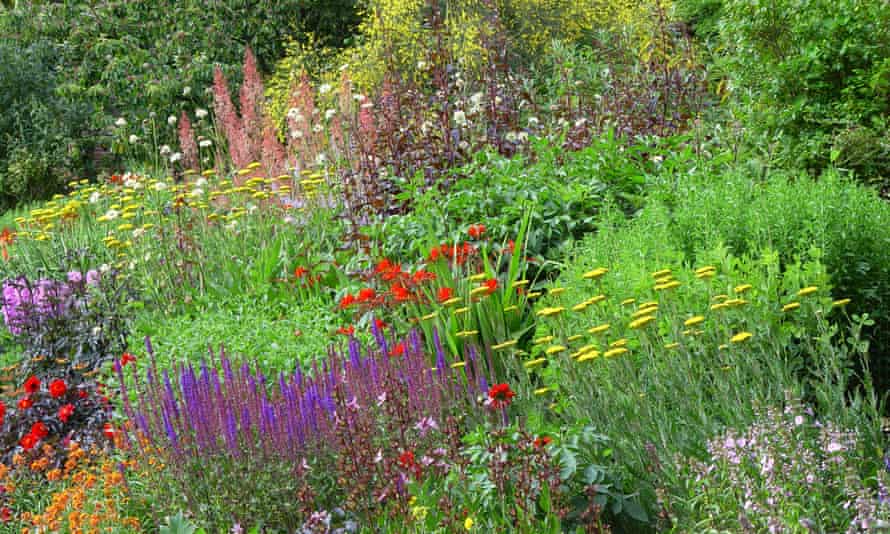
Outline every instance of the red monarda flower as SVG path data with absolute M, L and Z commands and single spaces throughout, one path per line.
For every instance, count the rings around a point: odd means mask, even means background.
M 486 229 L 484 225 L 479 224 L 477 225 L 470 225 L 468 232 L 469 236 L 475 239 L 479 238 L 484 234 Z
M 26 396 L 25 396 L 18 401 L 18 408 L 23 410 L 29 408 L 33 405 L 33 401 L 30 397 Z
M 46 426 L 42 421 L 38 421 L 33 424 L 29 433 L 33 435 L 38 439 L 42 439 L 48 436 L 48 430 Z
M 445 302 L 453 297 L 453 289 L 449 287 L 443 287 L 439 289 L 437 295 L 439 302 Z
M 67 423 L 68 419 L 73 415 L 75 409 L 74 405 L 69 403 L 64 405 L 60 408 L 58 413 L 58 417 L 63 423 Z
M 352 336 L 354 333 L 354 326 L 351 326 L 347 327 L 340 327 L 337 332 L 340 334 L 348 336 Z
M 126 352 L 122 354 L 121 361 L 121 365 L 124 366 L 131 362 L 136 362 L 136 358 L 133 354 Z
M 31 450 L 38 443 L 39 439 L 35 436 L 31 434 L 27 434 L 20 439 L 20 445 L 26 450 Z
M 345 309 L 347 308 L 356 302 L 356 298 L 351 294 L 347 294 L 340 300 L 339 307 L 341 309 Z
M 497 289 L 498 285 L 498 283 L 497 279 L 493 278 L 488 280 L 483 284 L 487 287 L 486 295 L 487 294 L 491 294 Z
M 372 288 L 364 288 L 359 291 L 357 300 L 360 302 L 368 302 L 372 300 L 376 297 L 376 291 Z
M 50 383 L 49 391 L 53 398 L 58 398 L 63 396 L 67 391 L 67 386 L 64 381 L 60 379 L 57 379 Z
M 488 394 L 492 406 L 496 409 L 508 406 L 511 402 L 515 394 L 505 382 L 501 384 L 496 384 L 491 387 Z
M 41 381 L 35 376 L 30 376 L 32 377 L 28 378 L 24 384 L 24 389 L 26 393 L 31 394 L 35 393 L 39 390 Z

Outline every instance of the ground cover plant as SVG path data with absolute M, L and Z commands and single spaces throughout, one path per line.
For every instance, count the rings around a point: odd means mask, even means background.
M 7 55 L 0 128 L 0 205 L 0 254 L 2 330 L 0 339 L 0 532 L 374 533 L 526 532 L 874 532 L 888 525 L 887 373 L 890 212 L 879 185 L 885 177 L 883 29 L 890 26 L 884 7 L 860 2 L 753 5 L 730 1 L 374 1 L 176 4 L 158 12 L 115 2 L 3 3 L 0 9 L 0 55 Z

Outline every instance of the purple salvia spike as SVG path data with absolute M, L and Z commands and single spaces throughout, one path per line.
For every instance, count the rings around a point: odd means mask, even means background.
M 445 357 L 445 352 L 436 328 L 433 329 L 433 339 L 436 352 L 436 364 L 437 374 L 440 380 L 447 371 L 446 370 L 447 363 Z

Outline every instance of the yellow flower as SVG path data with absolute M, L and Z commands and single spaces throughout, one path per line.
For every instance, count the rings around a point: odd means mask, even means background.
M 548 290 L 548 295 L 551 296 L 557 296 L 565 292 L 566 288 L 562 287 L 558 288 L 552 288 Z
M 503 312 L 505 313 L 513 311 L 517 311 L 519 309 L 517 305 L 512 305 L 505 308 L 504 308 Z
M 587 330 L 588 333 L 593 334 L 598 334 L 604 332 L 610 328 L 610 324 L 605 324 L 597 326 L 591 328 Z
M 734 299 L 729 299 L 723 302 L 728 307 L 735 307 L 742 306 L 749 303 L 749 301 L 745 299 L 740 299 L 738 298 Z
M 809 287 L 802 288 L 797 294 L 801 297 L 809 295 L 814 293 L 818 291 L 818 287 L 816 286 L 807 286 Z
M 651 314 L 656 313 L 658 309 L 658 305 L 654 304 L 646 307 L 642 307 L 637 311 L 632 314 L 630 318 L 632 319 L 636 319 L 643 316 Z
M 251 162 L 251 163 L 247 165 L 246 169 L 250 170 L 254 170 L 259 168 L 261 167 L 261 163 L 257 162 Z
M 629 328 L 634 329 L 638 329 L 650 323 L 655 320 L 655 317 L 651 315 L 647 315 L 633 321 L 629 324 Z
M 583 335 L 579 334 L 576 335 L 568 336 L 567 341 L 571 343 L 572 342 L 579 340 L 583 338 Z
M 543 364 L 546 363 L 547 359 L 545 358 L 538 358 L 526 362 L 523 364 L 525 368 L 530 369 Z
M 462 361 L 460 362 L 456 362 L 451 364 L 450 366 L 452 369 L 456 369 L 464 367 L 466 364 L 467 363 Z
M 416 506 L 412 508 L 412 516 L 417 520 L 421 520 L 425 519 L 428 511 L 428 507 L 422 506 Z
M 729 298 L 728 295 L 724 294 L 720 294 L 712 297 L 712 300 L 717 301 L 721 301 L 725 300 Z
M 753 286 L 750 284 L 742 284 L 742 285 L 735 286 L 734 291 L 736 294 L 740 294 L 752 289 Z
M 589 305 L 586 301 L 572 307 L 571 310 L 575 312 L 580 312 L 585 310 Z
M 461 307 L 463 308 L 458 308 L 453 311 L 454 315 L 460 315 L 468 312 L 471 309 L 468 307 Z
M 792 302 L 787 304 L 782 307 L 782 312 L 786 312 L 794 310 L 800 308 L 800 303 L 798 302 Z
M 453 297 L 443 302 L 442 305 L 447 307 L 461 302 L 463 300 L 459 297 Z
M 701 279 L 706 279 L 714 277 L 716 275 L 716 271 L 710 270 L 708 271 L 704 271 L 695 275 L 696 278 Z
M 615 348 L 607 351 L 603 354 L 604 357 L 609 358 L 617 356 L 628 352 L 627 348 L 620 347 L 619 348 Z
M 718 350 L 725 350 L 730 345 L 726 344 L 722 344 L 718 346 Z
M 465 521 L 464 522 L 464 526 L 465 530 L 469 531 L 473 528 L 474 524 L 473 518 L 467 517 Z
M 523 279 L 523 280 L 514 281 L 511 285 L 511 289 L 515 289 L 516 288 L 525 286 L 529 284 L 529 280 L 527 280 Z
M 548 343 L 555 339 L 553 335 L 548 335 L 550 336 L 544 336 L 533 340 L 533 345 L 539 345 L 543 344 Z
M 664 346 L 665 349 L 674 349 L 679 347 L 679 343 L 675 342 L 670 343 L 666 344 Z
M 690 327 L 701 323 L 706 319 L 703 316 L 699 315 L 690 318 L 685 321 L 684 322 L 684 326 Z
M 624 300 L 620 303 L 622 306 L 626 305 L 630 305 L 634 303 L 635 303 L 636 299 L 634 298 L 629 298 Z
M 530 292 L 525 296 L 530 299 L 533 298 L 535 298 L 541 296 L 542 293 L 540 291 L 536 291 L 534 292 Z
M 841 307 L 845 306 L 851 302 L 851 299 L 847 298 L 842 299 L 838 300 L 832 302 L 832 308 L 837 307 Z
M 471 337 L 476 335 L 479 333 L 478 330 L 465 330 L 467 331 L 462 331 L 455 334 L 457 338 L 462 338 Z
M 682 284 L 678 281 L 674 280 L 666 283 L 656 285 L 654 288 L 657 291 L 668 290 L 673 289 L 680 286 Z
M 477 287 L 470 291 L 470 296 L 476 296 L 482 294 L 487 294 L 490 290 L 489 286 L 484 285 L 483 286 Z
M 536 315 L 540 317 L 549 317 L 557 315 L 562 312 L 565 311 L 565 307 L 546 307 L 538 311 Z
M 485 273 L 483 272 L 481 273 L 475 274 L 468 277 L 467 280 L 470 281 L 475 282 L 484 280 L 489 276 Z
M 670 269 L 664 269 L 651 273 L 652 278 L 659 278 L 672 274 L 672 270 Z
M 584 273 L 582 276 L 583 279 L 595 279 L 599 278 L 608 272 L 607 268 L 600 267 Z
M 745 341 L 751 338 L 752 334 L 749 332 L 741 332 L 731 337 L 730 342 L 733 343 L 740 343 Z
M 566 350 L 566 347 L 561 345 L 555 345 L 550 347 L 549 347 L 545 350 L 545 354 L 549 356 L 563 351 Z
M 134 225 L 129 223 L 125 223 L 120 225 L 116 228 L 120 231 L 126 231 L 134 229 Z
M 708 265 L 695 270 L 696 275 L 700 274 L 704 272 L 712 271 L 716 271 L 716 267 L 714 266 Z
M 620 347 L 624 347 L 627 345 L 628 341 L 625 337 L 615 341 L 609 344 L 610 347 L 616 348 Z
M 534 395 L 539 396 L 543 395 L 552 391 L 552 389 L 548 387 L 543 387 L 534 390 Z
M 499 350 L 510 347 L 514 346 L 518 343 L 517 342 L 516 340 L 509 340 L 493 346 L 492 345 L 492 350 Z
M 439 312 L 435 311 L 431 313 L 423 316 L 422 315 L 421 320 L 427 320 L 432 319 L 438 316 L 438 313 Z
M 592 297 L 585 302 L 589 305 L 591 305 L 596 304 L 605 300 L 606 296 L 601 294 Z
M 723 309 L 729 307 L 725 302 L 721 302 L 710 306 L 710 310 L 715 311 Z

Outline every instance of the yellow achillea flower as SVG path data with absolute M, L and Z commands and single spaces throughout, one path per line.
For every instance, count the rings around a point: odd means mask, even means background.
M 524 280 L 519 280 L 512 283 L 511 284 L 511 288 L 514 289 L 520 287 L 526 286 L 530 283 L 529 280 L 522 279 Z
M 589 328 L 587 332 L 591 334 L 598 334 L 604 332 L 610 328 L 610 324 L 605 324 L 597 326 Z
M 792 302 L 787 304 L 782 307 L 782 312 L 786 312 L 794 310 L 800 308 L 800 303 L 798 302 Z
M 833 302 L 832 303 L 832 308 L 837 307 L 841 307 L 845 306 L 851 302 L 851 299 L 847 298 L 843 298 L 845 299 L 840 299 Z
M 583 355 L 596 349 L 595 345 L 590 344 L 582 347 L 570 356 L 576 358 L 577 358 Z
M 552 389 L 548 387 L 543 387 L 534 390 L 534 395 L 539 396 L 543 395 L 552 391 Z
M 804 288 L 803 288 L 799 291 L 798 291 L 797 295 L 801 297 L 809 295 L 814 293 L 818 291 L 818 287 L 816 286 L 809 286 Z
M 539 345 L 543 344 L 548 343 L 555 339 L 553 335 L 547 335 L 549 336 L 544 336 L 533 340 L 533 345 Z
M 675 342 L 670 343 L 666 344 L 664 346 L 665 349 L 674 349 L 679 347 L 679 343 Z
M 629 298 L 624 300 L 620 303 L 622 306 L 634 304 L 636 300 L 635 298 Z
M 523 364 L 525 368 L 530 369 L 544 364 L 548 360 L 545 358 L 538 358 L 528 361 Z
M 585 310 L 589 305 L 586 301 L 576 305 L 570 309 L 574 312 L 580 312 Z
M 605 295 L 600 294 L 592 297 L 586 301 L 586 304 L 591 305 L 593 305 L 603 301 L 607 298 L 606 297 Z
M 710 271 L 704 271 L 695 275 L 696 278 L 701 279 L 706 279 L 714 277 L 716 275 L 716 271 L 712 270 L 708 270 Z
M 716 271 L 716 267 L 711 265 L 707 265 L 702 267 L 695 270 L 695 274 L 699 274 L 703 272 L 712 271 Z
M 484 273 L 480 273 L 472 275 L 467 278 L 468 281 L 474 281 L 472 282 L 484 280 L 488 277 L 486 273 L 482 272 Z
M 752 334 L 749 332 L 741 332 L 731 337 L 730 342 L 733 343 L 740 343 L 745 341 L 751 338 Z
M 646 307 L 642 307 L 631 315 L 631 319 L 636 319 L 643 316 L 651 314 L 656 313 L 658 309 L 658 305 L 654 304 Z
M 572 342 L 579 340 L 583 338 L 583 335 L 579 334 L 575 334 L 577 335 L 568 336 L 567 341 L 571 343 Z
M 492 350 L 499 350 L 510 347 L 514 346 L 517 344 L 517 340 L 510 340 L 503 342 L 496 345 L 492 346 Z
M 467 331 L 462 331 L 455 334 L 457 338 L 462 338 L 471 337 L 476 335 L 479 333 L 478 330 L 465 330 Z
M 553 288 L 548 290 L 548 295 L 551 296 L 557 296 L 565 292 L 566 288 L 562 287 L 558 288 Z
M 625 337 L 615 341 L 609 344 L 610 347 L 616 348 L 620 347 L 624 347 L 627 345 L 628 341 Z
M 505 308 L 504 308 L 503 312 L 505 313 L 513 311 L 517 311 L 519 309 L 517 305 L 512 305 Z
M 607 268 L 600 267 L 584 273 L 582 276 L 583 279 L 596 279 L 601 277 L 608 272 Z
M 490 290 L 490 288 L 486 285 L 482 285 L 484 286 L 477 287 L 470 291 L 470 296 L 476 296 L 480 294 L 487 294 Z
M 678 287 L 682 284 L 678 281 L 674 280 L 666 283 L 656 285 L 654 288 L 656 291 L 660 291 L 673 289 Z
M 724 302 L 722 302 L 710 306 L 710 310 L 715 311 L 730 307 Z
M 456 362 L 451 364 L 450 366 L 452 369 L 456 369 L 464 367 L 466 364 L 466 362 L 462 361 L 458 362 Z
M 604 357 L 609 358 L 624 354 L 628 352 L 627 348 L 622 347 L 618 347 L 607 351 L 603 354 Z
M 580 363 L 594 359 L 600 356 L 600 353 L 597 351 L 590 351 L 578 357 L 577 361 Z M 620 349 L 623 350 L 627 349 Z
M 255 161 L 247 165 L 246 169 L 250 170 L 254 170 L 259 168 L 261 167 L 261 163 Z
M 737 294 L 740 294 L 752 289 L 753 286 L 750 284 L 743 284 L 735 287 L 733 291 Z
M 462 302 L 461 301 L 463 300 L 459 297 L 452 297 L 441 304 L 446 307 Z
M 655 320 L 655 317 L 651 315 L 647 315 L 633 321 L 629 324 L 629 328 L 634 329 L 638 329 L 650 323 Z
M 431 313 L 423 316 L 422 315 L 421 320 L 427 320 L 432 319 L 438 316 L 438 313 L 439 312 L 435 311 Z
M 669 269 L 663 269 L 652 273 L 651 274 L 652 277 L 657 279 L 663 277 L 667 275 L 671 275 L 673 270 Z
M 722 344 L 718 346 L 718 350 L 723 350 L 727 349 L 729 345 L 727 344 Z
M 742 306 L 749 303 L 749 301 L 745 299 L 741 299 L 738 298 L 734 299 L 730 299 L 726 300 L 723 304 L 724 304 L 728 307 L 735 307 Z
M 540 317 L 549 317 L 557 315 L 565 311 L 565 307 L 545 307 L 537 312 L 536 315 Z
M 536 291 L 534 292 L 530 292 L 526 295 L 528 299 L 532 298 L 535 298 L 541 296 L 542 293 L 540 291 Z
M 549 347 L 545 350 L 545 354 L 549 356 L 553 355 L 566 350 L 566 347 L 561 345 L 555 345 L 550 347 Z
M 725 294 L 720 294 L 712 297 L 712 300 L 717 301 L 721 301 L 725 300 L 729 298 L 729 296 Z
M 461 307 L 463 308 L 458 308 L 453 311 L 454 315 L 460 315 L 468 312 L 471 309 L 468 307 Z
M 684 322 L 684 326 L 690 327 L 701 323 L 706 319 L 703 316 L 699 315 L 690 318 L 685 321 Z

